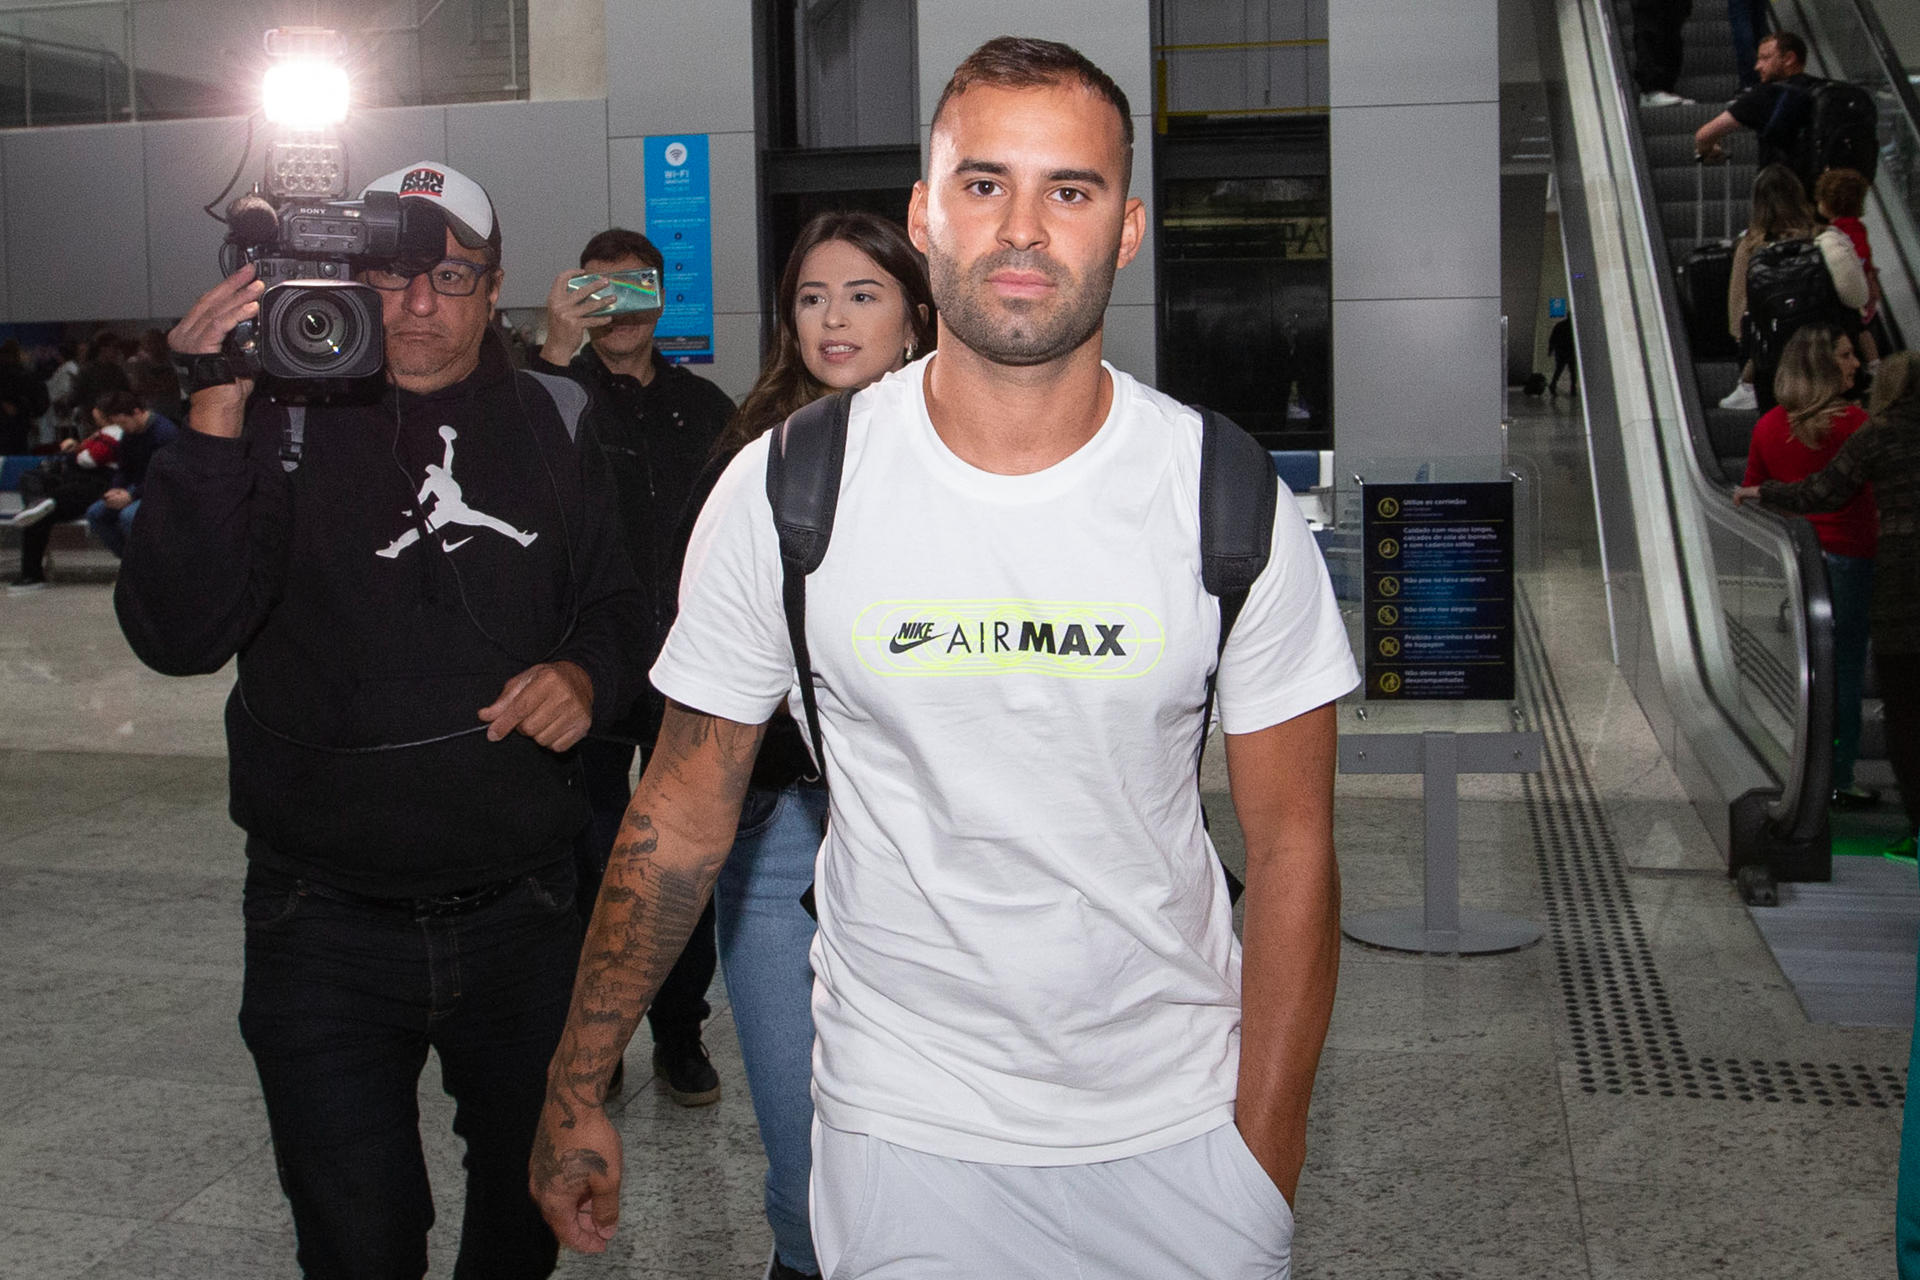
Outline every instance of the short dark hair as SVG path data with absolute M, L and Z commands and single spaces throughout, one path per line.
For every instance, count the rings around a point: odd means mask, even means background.
M 948 102 L 971 88 L 983 85 L 1014 89 L 1051 87 L 1064 83 L 1076 84 L 1111 104 L 1119 114 L 1130 167 L 1134 135 L 1134 126 L 1128 99 L 1112 78 L 1078 51 L 1062 42 L 1001 35 L 978 47 L 958 66 L 940 96 L 933 115 L 932 128 L 936 129 Z
M 580 264 L 583 268 L 591 261 L 611 262 L 630 257 L 637 258 L 650 267 L 664 273 L 664 255 L 643 233 L 617 227 L 595 234 L 580 253 Z
M 1760 39 L 1759 44 L 1773 43 L 1778 53 L 1793 56 L 1804 66 L 1808 56 L 1808 47 L 1803 39 L 1797 34 L 1786 31 L 1775 31 L 1765 35 Z
M 113 417 L 137 414 L 144 407 L 139 399 L 131 390 L 117 389 L 105 392 L 94 400 L 93 409 L 103 417 Z

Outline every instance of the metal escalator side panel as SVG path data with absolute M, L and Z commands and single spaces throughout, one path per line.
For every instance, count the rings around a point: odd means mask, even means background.
M 1783 715 L 1768 729 L 1748 705 L 1727 611 L 1749 593 L 1739 571 L 1751 555 L 1790 598 L 1801 598 L 1804 563 L 1780 521 L 1733 510 L 1723 487 L 1708 478 L 1692 427 L 1705 427 L 1696 389 L 1675 367 L 1683 345 L 1663 232 L 1649 231 L 1652 198 L 1638 136 L 1631 128 L 1618 39 L 1595 0 L 1539 0 L 1542 31 L 1555 47 L 1544 50 L 1555 135 L 1555 164 L 1583 377 L 1588 438 L 1617 661 L 1701 815 L 1733 862 L 1732 802 L 1760 790 L 1781 797 L 1771 810 L 1774 820 L 1793 826 L 1814 787 L 1824 810 L 1824 776 L 1805 768 L 1818 674 L 1806 663 L 1808 631 L 1798 608 L 1793 613 Z M 1724 599 L 1718 556 L 1741 562 L 1728 577 L 1736 600 Z

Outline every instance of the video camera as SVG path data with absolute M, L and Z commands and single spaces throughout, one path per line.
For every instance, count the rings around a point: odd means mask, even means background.
M 323 28 L 285 27 L 265 32 L 265 52 L 270 64 L 263 86 L 265 115 L 281 132 L 268 146 L 263 180 L 227 206 L 224 220 L 228 229 L 220 255 L 224 275 L 250 262 L 266 287 L 256 317 L 238 324 L 223 348 L 233 373 L 264 379 L 264 389 L 277 398 L 325 398 L 352 393 L 355 384 L 379 374 L 385 366 L 380 296 L 353 276 L 373 266 L 409 273 L 427 270 L 443 256 L 443 225 L 430 210 L 404 209 L 399 193 L 372 190 L 359 199 L 346 199 L 346 150 L 332 130 L 347 114 L 346 46 L 337 32 Z
M 256 319 L 242 322 L 228 340 L 228 353 L 255 375 L 316 390 L 378 374 L 384 368 L 384 344 L 379 293 L 352 277 L 370 266 L 390 267 L 405 273 L 428 270 L 443 255 L 443 225 L 430 211 L 405 209 L 398 193 L 374 191 L 359 199 L 315 199 L 310 189 L 323 182 L 337 192 L 339 184 L 326 175 L 345 171 L 325 158 L 286 160 L 279 145 L 269 150 L 267 183 L 229 204 L 222 267 L 227 274 L 249 261 L 266 287 Z M 340 153 L 336 142 L 299 143 L 303 151 Z

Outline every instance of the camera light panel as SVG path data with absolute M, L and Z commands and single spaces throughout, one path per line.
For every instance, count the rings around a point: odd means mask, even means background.
M 266 160 L 266 184 L 269 194 L 279 197 L 324 199 L 344 196 L 346 187 L 346 163 L 344 147 L 340 143 L 331 141 L 296 141 L 280 140 L 269 145 Z

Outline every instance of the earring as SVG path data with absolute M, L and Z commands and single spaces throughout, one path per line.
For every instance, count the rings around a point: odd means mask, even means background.
M 909 363 L 913 361 L 916 354 L 914 341 L 910 340 L 905 344 L 904 355 L 905 361 Z

